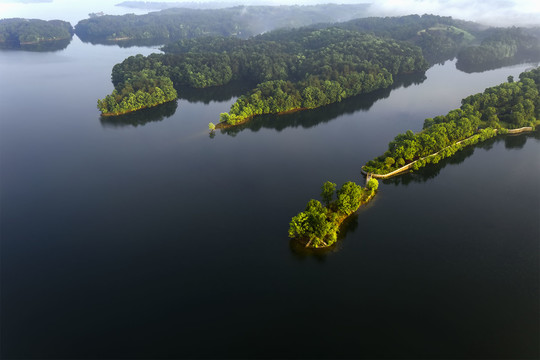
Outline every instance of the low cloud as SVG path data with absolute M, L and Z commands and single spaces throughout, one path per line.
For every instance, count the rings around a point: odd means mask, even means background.
M 373 1 L 370 13 L 374 16 L 394 16 L 410 14 L 423 14 L 425 13 L 438 15 L 451 16 L 454 18 L 473 21 L 492 26 L 499 26 L 503 27 L 515 25 L 540 26 L 540 8 L 538 0 L 490 0 L 486 1 L 456 0 L 381 0 L 383 1 Z

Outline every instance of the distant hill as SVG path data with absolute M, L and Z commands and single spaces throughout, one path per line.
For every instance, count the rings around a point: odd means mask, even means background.
M 114 5 L 121 7 L 137 9 L 156 10 L 161 10 L 173 8 L 180 8 L 203 9 L 217 9 L 238 6 L 245 4 L 245 2 L 237 1 L 222 2 L 222 1 L 194 2 L 157 2 L 135 1 L 125 1 Z
M 0 20 L 0 47 L 5 48 L 22 48 L 34 46 L 41 43 L 48 42 L 60 42 L 64 43 L 72 38 L 73 32 L 73 28 L 69 22 L 58 20 L 52 20 L 48 21 L 36 19 L 10 18 L 12 19 L 4 19 Z
M 362 17 L 366 15 L 369 4 L 349 4 L 351 5 L 323 4 L 325 5 L 293 6 L 239 6 L 222 9 L 200 9 L 180 8 L 168 9 L 143 15 L 135 15 L 131 14 L 119 16 L 104 15 L 82 20 L 75 26 L 75 32 L 83 40 L 97 43 L 116 42 L 153 39 L 157 43 L 167 43 L 178 40 L 194 38 L 202 36 L 234 36 L 242 38 L 246 38 L 278 28 L 289 28 L 305 26 L 323 22 L 327 23 L 340 22 Z

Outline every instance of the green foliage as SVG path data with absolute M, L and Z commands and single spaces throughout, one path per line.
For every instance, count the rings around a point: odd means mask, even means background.
M 298 238 L 306 241 L 306 247 L 319 247 L 332 245 L 337 239 L 337 234 L 340 225 L 346 217 L 358 209 L 363 202 L 367 201 L 376 189 L 377 181 L 373 179 L 374 181 L 375 190 L 365 190 L 353 182 L 346 182 L 337 192 L 337 199 L 332 202 L 332 198 L 336 188 L 336 184 L 328 181 L 322 185 L 322 196 L 327 205 L 323 206 L 319 201 L 311 199 L 308 203 L 305 210 L 292 218 L 290 223 L 288 235 L 292 238 Z
M 334 28 L 319 30 L 302 29 L 276 31 L 239 44 L 234 42 L 220 43 L 228 52 L 232 69 L 237 69 L 241 72 L 233 77 L 259 82 L 255 89 L 239 98 L 236 103 L 232 105 L 229 113 L 240 120 L 263 114 L 288 112 L 293 110 L 314 108 L 338 102 L 345 98 L 387 87 L 393 83 L 393 75 L 416 71 L 424 71 L 427 67 L 420 50 L 412 46 L 387 39 L 385 40 L 366 34 Z M 197 41 L 193 41 L 191 46 L 183 45 L 183 50 L 198 48 Z
M 98 109 L 105 115 L 118 115 L 157 105 L 177 99 L 177 93 L 170 79 L 164 76 L 158 76 L 154 70 L 143 70 L 132 75 L 132 77 L 126 79 L 121 83 L 116 86 L 111 95 L 108 95 L 103 99 L 98 100 Z
M 518 61 L 536 61 L 540 60 L 540 46 L 539 39 L 534 36 L 527 34 L 523 29 L 513 27 L 504 29 L 492 29 L 488 30 L 489 34 L 482 42 L 479 46 L 472 46 L 462 49 L 459 53 L 457 67 L 469 72 L 475 71 L 479 71 L 500 66 L 506 64 L 510 64 L 514 59 Z
M 389 143 L 388 150 L 382 155 L 366 163 L 363 171 L 379 174 L 386 174 L 411 162 L 412 169 L 416 170 L 428 163 L 436 163 L 442 159 L 451 156 L 464 147 L 487 139 L 497 135 L 496 128 L 501 133 L 506 133 L 505 129 L 511 129 L 525 127 L 534 127 L 540 124 L 540 67 L 520 74 L 520 82 L 506 82 L 494 87 L 488 88 L 482 93 L 472 95 L 462 100 L 462 106 L 458 109 L 452 110 L 445 116 L 438 116 L 426 119 L 424 123 L 424 130 L 416 135 L 410 130 L 403 134 L 397 135 L 394 140 Z
M 239 98 L 231 107 L 228 118 L 221 114 L 220 121 L 233 125 L 259 114 L 278 113 L 307 108 L 314 108 L 338 102 L 345 98 L 387 87 L 393 83 L 393 75 L 426 70 L 427 66 L 420 49 L 411 45 L 339 28 L 317 30 L 303 28 L 299 29 L 275 31 L 246 40 L 234 38 L 208 37 L 180 41 L 164 48 L 167 54 L 153 54 L 146 57 L 141 55 L 133 56 L 114 66 L 112 73 L 112 82 L 116 86 L 144 70 L 154 70 L 157 76 L 168 76 L 177 88 L 182 86 L 198 88 L 223 85 L 232 80 L 244 80 L 258 84 L 253 90 Z
M 376 191 L 377 191 L 379 185 L 378 180 L 374 179 L 376 178 L 371 178 L 367 183 L 366 188 L 372 192 L 372 193 Z
M 129 14 L 120 16 L 105 15 L 82 20 L 75 26 L 76 33 L 84 41 L 122 41 L 135 39 L 140 40 L 156 39 L 162 43 L 204 36 L 233 36 L 245 38 L 269 31 L 274 28 L 288 28 L 304 26 L 322 22 L 329 23 L 351 19 L 364 16 L 366 8 L 365 4 L 338 5 L 334 4 L 321 4 L 310 6 L 240 6 L 218 9 L 191 9 L 187 8 L 169 9 L 142 15 Z
M 479 26 L 473 23 L 469 23 L 451 18 L 425 14 L 421 16 L 417 15 L 410 15 L 398 17 L 375 17 L 361 18 L 337 25 L 343 28 L 358 31 L 372 33 L 377 36 L 410 42 L 422 48 L 423 53 L 426 59 L 433 63 L 451 58 L 457 53 L 459 49 L 468 44 L 475 39 L 475 34 L 479 34 Z
M 357 210 L 361 203 L 363 193 L 361 187 L 353 182 L 346 182 L 337 192 L 337 199 L 335 205 L 339 213 L 349 215 L 353 212 Z
M 32 19 L 13 18 L 9 19 L 0 19 L 0 47 L 17 48 L 27 45 L 36 44 L 45 41 L 53 41 L 71 39 L 73 32 L 73 28 L 69 22 L 58 20 L 44 21 L 46 20 Z
M 328 181 L 323 184 L 322 189 L 321 196 L 327 207 L 329 206 L 332 201 L 334 194 L 337 185 L 336 184 L 329 181 Z
M 305 211 L 300 213 L 292 218 L 289 229 L 289 236 L 293 238 L 296 237 L 305 238 L 309 239 L 310 246 L 316 247 L 329 245 L 337 240 L 337 232 L 339 224 L 336 221 L 336 214 L 331 212 L 328 208 L 324 207 L 318 200 L 310 200 Z
M 215 124 L 214 125 L 211 121 L 209 124 L 209 129 L 210 131 L 214 131 L 216 127 Z

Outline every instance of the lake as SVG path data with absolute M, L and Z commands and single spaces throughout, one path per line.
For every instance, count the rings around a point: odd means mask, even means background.
M 260 116 L 244 126 L 209 136 L 208 123 L 217 121 L 243 91 L 242 83 L 208 92 L 184 91 L 177 102 L 119 118 L 100 118 L 95 101 L 112 91 L 111 66 L 131 55 L 159 51 L 152 48 L 126 48 L 86 44 L 75 38 L 65 50 L 47 53 L 0 51 L 1 337 L 2 358 L 533 358 L 539 357 L 539 303 L 540 135 L 536 134 L 501 137 L 460 152 L 456 156 L 412 174 L 382 182 L 375 199 L 344 224 L 338 244 L 331 251 L 306 253 L 287 239 L 288 222 L 313 198 L 319 198 L 321 185 L 327 180 L 341 184 L 350 180 L 363 183 L 359 168 L 367 161 L 385 151 L 388 142 L 401 132 L 421 130 L 424 118 L 444 114 L 460 105 L 460 99 L 517 76 L 532 65 L 521 65 L 473 74 L 460 73 L 452 60 L 432 67 L 425 75 L 400 78 L 394 88 L 351 99 L 324 108 L 280 116 Z

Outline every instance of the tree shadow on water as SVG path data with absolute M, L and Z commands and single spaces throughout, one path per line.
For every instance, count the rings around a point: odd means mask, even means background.
M 51 41 L 42 41 L 37 43 L 29 44 L 21 44 L 17 41 L 18 42 L 6 42 L 0 44 L 0 49 L 12 50 L 17 51 L 42 52 L 51 52 L 60 51 L 66 49 L 71 42 L 72 41 L 72 37 L 69 38 Z
M 298 128 L 296 127 L 309 128 L 314 127 L 320 124 L 327 123 L 345 114 L 350 114 L 360 111 L 367 111 L 378 101 L 389 97 L 392 91 L 402 87 L 406 88 L 413 85 L 420 85 L 426 78 L 425 73 L 418 73 L 404 75 L 397 77 L 393 85 L 387 88 L 347 98 L 337 103 L 330 104 L 326 106 L 314 109 L 306 110 L 280 115 L 275 114 L 254 116 L 254 118 L 242 124 L 220 130 L 222 134 L 234 136 L 243 131 L 248 129 L 254 132 L 257 132 L 262 129 L 273 129 L 279 132 L 287 128 Z
M 462 163 L 468 158 L 472 156 L 477 148 L 486 150 L 490 150 L 497 142 L 504 142 L 505 148 L 508 149 L 521 149 L 526 143 L 529 138 L 533 138 L 540 139 L 540 132 L 536 131 L 536 132 L 517 135 L 505 135 L 489 139 L 481 143 L 471 146 L 465 148 L 448 158 L 442 160 L 436 164 L 429 164 L 419 170 L 384 180 L 379 180 L 388 185 L 392 184 L 397 186 L 402 185 L 406 186 L 411 183 L 421 183 L 429 181 L 439 175 L 442 169 L 451 165 L 458 165 Z
M 171 101 L 154 107 L 136 111 L 122 115 L 114 116 L 100 116 L 100 123 L 105 128 L 119 128 L 143 126 L 150 122 L 159 122 L 174 115 L 178 106 L 177 101 Z
M 289 244 L 292 253 L 297 259 L 302 260 L 313 257 L 320 262 L 324 262 L 330 254 L 340 251 L 343 244 L 343 240 L 348 234 L 353 232 L 357 229 L 359 224 L 358 219 L 359 218 L 358 213 L 355 213 L 350 216 L 341 224 L 340 229 L 337 235 L 337 241 L 332 246 L 324 248 L 306 248 L 302 243 L 295 239 L 290 239 Z
M 225 85 L 200 89 L 185 87 L 177 87 L 179 98 L 186 100 L 191 103 L 201 103 L 208 104 L 211 102 L 221 102 L 228 101 L 236 97 L 238 97 L 248 92 L 256 86 L 256 84 L 243 81 L 232 81 Z

